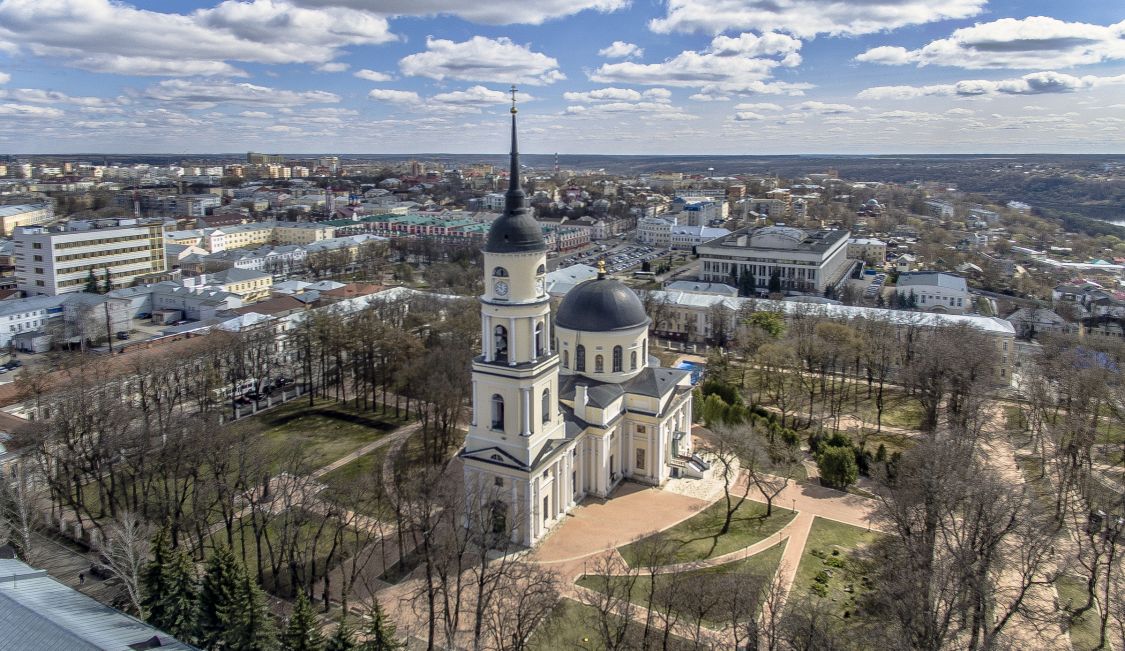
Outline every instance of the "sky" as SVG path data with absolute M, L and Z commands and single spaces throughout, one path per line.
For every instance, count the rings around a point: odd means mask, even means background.
M 0 0 L 0 153 L 205 153 L 253 151 L 292 153 L 499 153 L 507 150 L 508 87 L 518 86 L 521 150 L 533 153 L 686 154 L 1113 153 L 1125 152 L 1125 4 L 1110 1 L 892 0 L 213 0 Z

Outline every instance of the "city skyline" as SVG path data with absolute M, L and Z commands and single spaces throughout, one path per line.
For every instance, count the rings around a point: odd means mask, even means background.
M 623 0 L 462 3 L 384 3 L 379 11 L 358 0 L 268 0 L 184 3 L 181 13 L 161 12 L 162 2 L 0 0 L 0 150 L 10 153 L 194 153 L 243 151 L 488 154 L 501 152 L 509 85 L 518 84 L 527 153 L 620 154 L 1113 153 L 1125 144 L 1125 21 L 1100 2 L 1078 5 L 954 0 L 935 7 L 920 1 L 871 0 L 860 7 L 812 0 L 778 2 L 677 0 L 648 4 Z

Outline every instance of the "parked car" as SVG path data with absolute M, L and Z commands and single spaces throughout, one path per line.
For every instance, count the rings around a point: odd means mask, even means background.
M 130 334 L 125 331 L 118 331 L 115 335 L 117 340 L 127 340 L 130 338 Z
M 17 359 L 13 359 L 4 364 L 4 367 L 10 370 L 13 369 L 22 367 L 23 365 L 22 361 Z
M 151 313 L 145 312 L 144 312 L 136 314 L 136 318 L 142 320 L 146 319 L 150 319 L 152 317 Z

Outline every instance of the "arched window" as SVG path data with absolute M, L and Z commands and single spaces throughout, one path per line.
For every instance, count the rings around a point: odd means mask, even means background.
M 541 357 L 544 353 L 544 342 L 543 329 L 544 327 L 542 321 L 535 324 L 535 345 L 536 357 Z
M 507 329 L 503 326 L 496 326 L 494 330 L 494 341 L 495 359 L 498 361 L 507 361 L 508 357 L 508 336 Z
M 586 368 L 585 357 L 585 349 L 584 345 L 576 345 L 575 360 L 575 370 L 579 372 L 585 372 Z
M 504 423 L 505 419 L 504 412 L 504 402 L 503 397 L 498 394 L 494 394 L 491 399 L 491 428 L 495 430 L 504 431 Z
M 623 350 L 621 346 L 615 346 L 613 350 L 612 364 L 613 372 L 618 373 L 622 372 L 623 368 Z
M 542 420 L 545 424 L 551 420 L 551 394 L 549 389 L 545 389 L 542 395 Z
M 497 277 L 508 277 L 509 275 L 506 269 L 502 267 L 495 267 L 492 276 Z
M 637 353 L 635 350 L 631 352 L 631 370 L 637 370 L 638 366 L 637 365 Z
M 604 373 L 604 357 L 600 354 L 595 355 L 595 373 Z
M 536 273 L 540 275 L 545 274 L 546 272 L 545 266 L 541 264 L 537 269 Z

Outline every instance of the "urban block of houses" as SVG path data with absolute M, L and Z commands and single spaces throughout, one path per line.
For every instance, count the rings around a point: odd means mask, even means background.
M 49 222 L 54 219 L 54 211 L 52 202 L 36 204 L 0 205 L 0 236 L 10 236 L 16 227 L 37 225 Z
M 183 319 L 204 320 L 212 318 L 221 312 L 242 307 L 243 303 L 241 296 L 229 292 L 186 286 L 169 281 L 115 290 L 108 295 L 129 301 L 129 312 L 132 319 L 144 314 L 166 313 L 165 320 L 172 322 Z
M 251 303 L 268 298 L 273 281 L 272 275 L 264 272 L 232 267 L 212 274 L 207 274 L 203 279 L 203 286 L 239 296 L 244 303 Z

